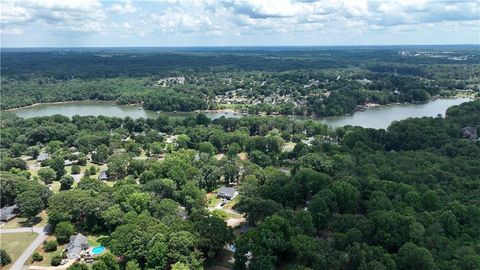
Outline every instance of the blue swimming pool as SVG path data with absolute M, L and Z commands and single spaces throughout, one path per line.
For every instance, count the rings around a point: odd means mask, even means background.
M 103 246 L 96 246 L 98 247 L 94 247 L 91 251 L 92 255 L 97 255 L 103 253 L 105 251 L 105 247 Z

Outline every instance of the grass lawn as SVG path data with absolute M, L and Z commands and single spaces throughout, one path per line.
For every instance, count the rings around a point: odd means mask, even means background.
M 208 207 L 215 207 L 219 202 L 220 204 L 221 199 L 217 197 L 217 194 L 212 193 L 208 193 L 210 194 L 207 194 L 207 197 Z
M 57 246 L 57 250 L 55 251 L 47 252 L 43 249 L 43 245 L 40 245 L 35 251 L 39 253 L 43 256 L 43 260 L 38 262 L 34 262 L 30 261 L 32 265 L 47 266 L 52 266 L 52 260 L 53 256 L 58 255 L 62 255 L 62 252 L 65 247 L 65 245 L 61 245 Z M 55 240 L 57 239 L 55 236 L 51 235 L 50 237 L 49 235 L 45 241 Z
M 26 232 L 28 233 L 16 233 L 0 234 L 0 241 L 2 249 L 5 249 L 11 257 L 13 263 L 17 259 L 33 240 L 37 237 L 37 233 Z M 1 269 L 9 269 L 11 265 L 7 265 Z
M 228 213 L 230 212 L 225 212 L 227 216 L 230 220 L 230 218 L 237 219 L 239 219 L 243 217 L 244 216 L 240 214 Z
M 51 185 L 52 191 L 54 193 L 58 193 L 60 190 L 61 185 L 59 181 L 53 181 Z
M 89 235 L 91 236 L 87 236 L 87 240 L 88 244 L 92 247 L 101 246 L 101 243 L 97 241 L 102 238 L 107 237 L 106 235 Z
M 2 228 L 7 229 L 15 228 L 28 227 L 32 226 L 32 223 L 27 223 L 25 218 L 21 217 L 17 217 L 10 221 L 5 224 Z M 46 211 L 44 210 L 39 215 L 38 214 L 36 219 L 33 223 L 33 226 L 38 227 L 42 227 L 46 225 L 48 221 L 48 217 Z
M 58 246 L 56 251 L 48 252 L 47 252 L 43 249 L 43 245 L 41 245 L 37 248 L 36 252 L 37 252 L 43 256 L 43 260 L 41 261 L 33 262 L 32 265 L 43 266 L 51 266 L 51 262 L 52 258 L 56 255 L 61 255 L 62 251 L 63 251 L 65 246 L 64 245 L 60 245 Z M 46 241 L 55 240 L 56 240 L 56 236 L 48 236 L 46 240 Z
M 34 176 L 38 176 L 38 170 L 41 168 L 40 165 L 37 164 L 36 160 L 28 160 L 27 163 L 28 171 L 30 171 L 32 175 L 32 177 Z
M 232 209 L 240 200 L 240 196 L 238 195 L 236 196 L 226 204 L 223 208 L 226 209 Z

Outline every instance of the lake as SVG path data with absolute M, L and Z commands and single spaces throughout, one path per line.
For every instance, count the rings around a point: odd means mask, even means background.
M 391 122 L 413 117 L 419 117 L 428 116 L 435 117 L 439 114 L 444 115 L 448 107 L 472 100 L 467 98 L 455 98 L 451 99 L 440 99 L 424 104 L 408 104 L 381 106 L 367 109 L 366 111 L 357 112 L 350 116 L 315 118 L 315 119 L 333 127 L 348 125 L 354 125 L 373 128 L 386 128 Z M 149 111 L 137 106 L 124 106 L 114 105 L 113 102 L 93 101 L 80 101 L 76 102 L 49 104 L 42 104 L 30 107 L 21 108 L 11 111 L 20 117 L 27 118 L 42 116 L 48 116 L 56 114 L 60 114 L 69 117 L 76 115 L 86 116 L 87 115 L 102 115 L 112 117 L 124 117 L 139 118 L 156 117 L 159 115 L 178 118 L 195 115 L 195 112 L 180 112 L 176 113 L 170 112 L 158 112 Z M 223 116 L 239 118 L 242 114 L 230 112 L 207 112 L 205 113 L 210 119 L 215 119 Z M 305 117 L 293 117 L 296 119 L 309 119 Z

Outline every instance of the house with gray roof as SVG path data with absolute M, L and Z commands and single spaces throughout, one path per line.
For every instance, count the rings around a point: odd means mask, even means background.
M 49 155 L 47 153 L 43 152 L 41 152 L 37 157 L 36 161 L 39 162 L 41 162 L 48 159 L 49 157 Z
M 6 222 L 16 217 L 17 215 L 17 210 L 18 208 L 16 204 L 10 206 L 6 206 L 0 209 L 0 221 L 5 222 Z
M 218 197 L 230 200 L 234 198 L 238 193 L 237 193 L 235 188 L 227 187 L 221 187 L 218 192 L 217 195 Z
M 70 241 L 67 247 L 67 257 L 70 259 L 79 259 L 81 256 L 82 251 L 83 251 L 89 248 L 88 242 L 87 241 L 87 237 L 86 237 L 80 233 L 76 234 L 78 235 L 73 235 L 70 237 Z
M 106 171 L 101 171 L 98 177 L 99 180 L 106 181 L 109 179 L 108 172 Z

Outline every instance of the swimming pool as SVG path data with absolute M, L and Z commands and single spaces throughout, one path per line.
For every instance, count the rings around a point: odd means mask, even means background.
M 105 251 L 105 247 L 103 246 L 96 246 L 98 247 L 94 247 L 91 251 L 92 255 L 97 255 L 103 253 Z

